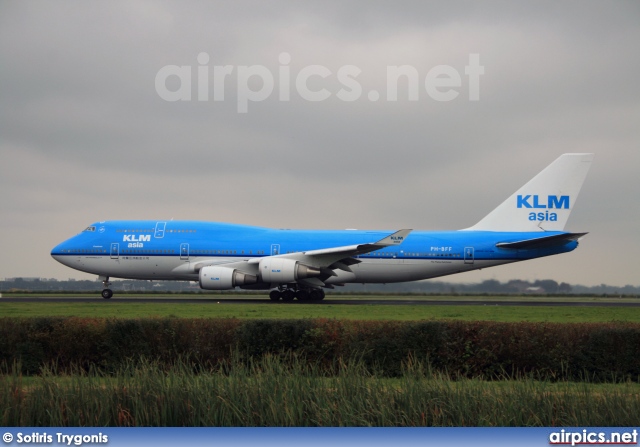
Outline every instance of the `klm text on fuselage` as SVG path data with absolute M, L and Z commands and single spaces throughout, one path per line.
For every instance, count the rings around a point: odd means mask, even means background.
M 546 201 L 538 195 L 517 195 L 517 208 L 542 209 L 547 210 L 543 212 L 530 212 L 528 218 L 532 221 L 557 221 L 557 213 L 548 210 L 551 209 L 570 209 L 570 196 L 562 195 L 563 196 L 548 195 Z
M 130 235 L 123 235 L 123 242 L 129 242 L 128 248 L 141 248 L 144 246 L 143 242 L 150 242 L 151 238 L 151 235 L 137 235 L 134 234 Z

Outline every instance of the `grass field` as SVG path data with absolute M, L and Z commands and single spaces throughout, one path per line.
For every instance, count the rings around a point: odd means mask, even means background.
M 178 363 L 168 372 L 149 362 L 124 367 L 114 375 L 86 374 L 61 377 L 49 370 L 40 377 L 25 379 L 11 371 L 0 376 L 0 422 L 2 426 L 346 426 L 637 426 L 640 422 L 640 386 L 634 383 L 596 385 L 587 383 L 544 382 L 527 379 L 492 382 L 474 379 L 453 380 L 426 370 L 418 364 L 409 365 L 402 377 L 395 379 L 380 378 L 367 373 L 360 364 L 351 362 L 336 376 L 325 376 L 317 370 L 299 363 L 285 364 L 272 356 L 250 364 L 236 363 L 223 373 L 211 372 L 194 373 L 190 365 Z
M 0 316 L 16 317 L 59 316 L 136 318 L 141 317 L 198 317 L 272 319 L 329 318 L 367 320 L 478 320 L 508 322 L 524 321 L 529 322 L 640 322 L 640 307 L 584 307 L 579 304 L 601 300 L 609 302 L 624 301 L 607 298 L 562 298 L 563 302 L 574 299 L 576 306 L 530 306 L 468 305 L 464 306 L 405 304 L 399 305 L 377 304 L 348 305 L 331 303 L 332 296 L 320 304 L 298 304 L 272 303 L 267 299 L 259 303 L 228 303 L 216 300 L 223 298 L 239 299 L 239 295 L 206 295 L 202 296 L 186 295 L 170 295 L 165 298 L 178 299 L 182 298 L 191 301 L 183 303 L 143 302 L 125 302 L 126 298 L 162 298 L 155 295 L 121 295 L 121 300 L 109 301 L 96 297 L 95 302 L 88 303 L 84 302 L 7 302 L 0 298 Z M 336 296 L 336 298 L 354 300 L 425 300 L 434 302 L 451 300 L 472 301 L 551 301 L 555 298 L 490 297 L 374 296 Z M 193 299 L 202 299 L 203 303 L 193 303 Z M 246 299 L 256 299 L 256 295 L 248 295 Z
M 340 374 L 329 376 L 300 364 L 283 364 L 276 358 L 268 356 L 257 362 L 232 364 L 230 370 L 193 372 L 195 367 L 178 362 L 169 370 L 152 362 L 132 363 L 110 375 L 97 372 L 66 375 L 46 368 L 39 377 L 26 377 L 6 369 L 0 372 L 0 409 L 0 425 L 11 426 L 613 426 L 637 426 L 640 422 L 640 384 L 631 382 L 602 384 L 540 381 L 527 378 L 507 380 L 452 379 L 414 364 L 401 377 L 392 379 L 373 375 L 356 362 L 348 363 Z M 94 302 L 16 302 L 0 299 L 0 316 L 15 317 L 66 316 L 115 318 L 176 317 L 276 319 L 324 318 L 370 320 L 481 320 L 504 322 L 640 322 L 640 307 L 583 307 L 584 302 L 615 300 L 600 298 L 572 298 L 576 306 L 474 305 L 453 306 L 436 303 L 449 300 L 478 301 L 551 301 L 555 298 L 501 297 L 335 296 L 341 300 L 429 300 L 437 304 L 331 304 L 331 297 L 319 304 L 256 302 L 228 303 L 223 298 L 239 299 L 240 295 L 166 295 L 167 300 L 184 299 L 182 303 L 156 301 L 126 302 L 127 298 L 162 298 L 156 295 L 134 294 L 109 301 L 96 297 Z M 247 295 L 246 300 L 255 300 L 257 295 Z

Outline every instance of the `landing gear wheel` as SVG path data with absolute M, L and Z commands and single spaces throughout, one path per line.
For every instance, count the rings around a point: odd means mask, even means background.
M 112 289 L 108 289 L 111 284 L 109 281 L 109 277 L 107 276 L 99 276 L 98 279 L 101 280 L 104 288 L 101 293 L 101 296 L 105 299 L 110 299 L 113 295 Z
M 321 301 L 324 297 L 324 291 L 321 289 L 315 289 L 311 291 L 310 295 L 310 299 L 313 301 Z
M 300 301 L 308 301 L 310 297 L 310 295 L 309 291 L 305 290 L 299 290 L 297 293 L 297 299 Z
M 271 300 L 275 302 L 279 301 L 281 297 L 281 292 L 278 290 L 272 290 L 269 295 L 270 300 Z
M 289 289 L 288 289 L 283 292 L 282 293 L 282 297 L 283 301 L 288 302 L 289 302 L 293 301 L 295 297 L 295 293 L 293 290 Z

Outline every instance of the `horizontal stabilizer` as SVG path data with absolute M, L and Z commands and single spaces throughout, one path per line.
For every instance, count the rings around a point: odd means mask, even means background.
M 495 247 L 507 249 L 536 249 L 562 246 L 569 242 L 574 241 L 579 239 L 589 233 L 567 233 L 561 234 L 536 238 L 513 242 L 497 243 Z

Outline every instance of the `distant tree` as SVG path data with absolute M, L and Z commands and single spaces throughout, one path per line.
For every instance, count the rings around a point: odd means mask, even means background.
M 558 287 L 558 292 L 561 293 L 571 293 L 572 289 L 571 285 L 565 282 L 562 282 Z
M 557 282 L 553 280 L 538 280 L 534 282 L 533 286 L 536 287 L 540 287 L 545 290 L 546 293 L 557 293 L 558 291 L 559 286 Z
M 491 279 L 492 280 L 486 280 L 476 286 L 476 290 L 483 293 L 491 293 L 500 292 L 502 285 L 499 281 Z

